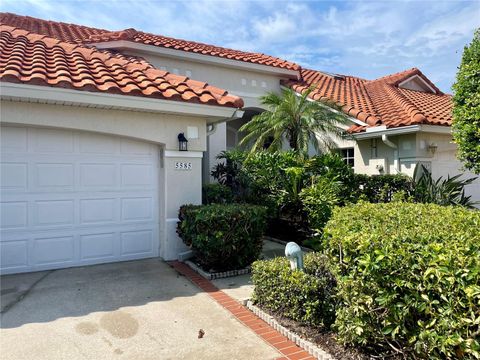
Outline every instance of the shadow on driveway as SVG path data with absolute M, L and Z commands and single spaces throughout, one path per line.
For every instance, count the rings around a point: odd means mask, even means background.
M 122 307 L 142 305 L 151 302 L 167 301 L 173 298 L 194 296 L 198 292 L 196 287 L 190 285 L 189 281 L 178 274 L 165 263 L 158 259 L 146 259 L 148 260 L 132 261 L 56 270 L 3 276 L 1 280 L 2 295 L 1 299 L 2 309 L 1 328 L 14 328 L 30 323 L 36 323 L 49 322 L 58 318 L 83 316 L 93 312 L 111 311 Z

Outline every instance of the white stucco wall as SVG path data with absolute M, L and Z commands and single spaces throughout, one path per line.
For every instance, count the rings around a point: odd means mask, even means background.
M 153 143 L 158 145 L 158 149 L 161 154 L 159 167 L 160 175 L 160 193 L 159 208 L 160 217 L 160 253 L 163 258 L 169 260 L 176 259 L 179 251 L 184 250 L 184 246 L 176 233 L 176 227 L 178 210 L 181 205 L 190 203 L 195 204 L 201 203 L 202 168 L 202 155 L 206 148 L 206 118 L 130 111 L 98 109 L 82 107 L 7 101 L 2 101 L 0 108 L 0 119 L 1 123 L 26 126 L 58 128 L 80 130 L 128 137 Z M 189 140 L 189 152 L 179 153 L 177 137 L 179 132 L 186 132 L 188 126 L 198 127 L 199 138 Z M 192 170 L 175 170 L 175 161 L 192 162 Z
M 384 165 L 385 169 L 385 174 L 391 174 L 402 173 L 412 177 L 416 164 L 419 162 L 430 168 L 434 178 L 453 176 L 459 174 L 463 174 L 465 178 L 476 177 L 472 173 L 464 170 L 462 164 L 456 157 L 456 145 L 453 143 L 451 134 L 443 134 L 427 132 L 420 132 L 416 133 L 388 137 L 392 142 L 397 145 L 397 150 L 393 149 L 384 144 L 380 138 L 377 138 L 377 158 L 372 158 L 371 139 L 359 140 L 355 146 L 355 165 L 354 169 L 356 173 L 362 173 L 371 175 L 380 174 L 376 166 L 380 164 Z M 480 178 L 466 187 L 466 194 L 471 195 L 473 200 L 480 201 Z M 428 146 L 433 144 L 437 146 L 435 152 Z
M 285 78 L 281 76 L 273 74 L 269 74 L 243 69 L 237 69 L 209 63 L 203 63 L 154 54 L 131 50 L 123 50 L 122 52 L 132 55 L 143 57 L 157 68 L 188 77 L 197 80 L 202 81 L 217 87 L 228 90 L 232 94 L 242 97 L 246 107 L 254 107 L 261 106 L 258 97 L 269 91 L 280 91 L 280 79 Z

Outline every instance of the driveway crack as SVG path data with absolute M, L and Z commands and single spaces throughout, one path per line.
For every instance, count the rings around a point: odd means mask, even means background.
M 0 312 L 1 315 L 4 315 L 6 313 L 17 304 L 27 297 L 32 290 L 42 281 L 52 273 L 56 271 L 57 270 L 51 270 L 47 272 L 32 284 L 28 289 L 24 291 L 14 300 L 10 303 L 5 306 Z

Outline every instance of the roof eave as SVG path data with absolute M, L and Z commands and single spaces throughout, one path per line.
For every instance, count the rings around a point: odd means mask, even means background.
M 62 104 L 124 110 L 187 115 L 197 117 L 207 117 L 213 120 L 216 119 L 230 117 L 240 110 L 232 107 L 200 104 L 135 96 L 83 91 L 36 85 L 0 82 L 0 98 L 3 100 L 8 100 L 30 102 L 41 102 L 55 104 Z
M 163 56 L 171 58 L 180 58 L 189 61 L 214 64 L 214 65 L 238 69 L 283 76 L 284 77 L 298 79 L 300 75 L 299 70 L 293 70 L 275 66 L 265 65 L 238 60 L 228 59 L 212 55 L 195 53 L 187 51 L 168 48 L 153 45 L 149 45 L 133 41 L 123 40 L 117 40 L 105 42 L 93 43 L 89 44 L 101 49 L 133 50 L 155 55 Z
M 388 128 L 385 126 L 380 126 L 367 128 L 366 131 L 351 134 L 355 139 L 360 140 L 382 137 L 380 136 L 385 135 L 399 135 L 415 133 L 419 132 L 423 132 L 443 134 L 451 134 L 451 126 L 445 125 L 429 125 L 424 124 L 420 125 L 414 125 L 404 126 L 392 128 Z

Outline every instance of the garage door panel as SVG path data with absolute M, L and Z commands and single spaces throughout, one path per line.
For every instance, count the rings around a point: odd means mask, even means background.
M 152 176 L 153 170 L 152 166 L 147 164 L 121 164 L 121 182 L 122 186 L 130 187 L 153 186 L 153 180 Z
M 79 139 L 80 153 L 95 154 L 116 154 L 119 150 L 118 141 L 110 136 L 98 134 L 80 134 Z
M 25 162 L 2 162 L 0 170 L 1 172 L 1 176 L 0 178 L 1 182 L 0 186 L 2 190 L 27 190 L 27 182 L 28 164 Z
M 0 202 L 0 215 L 1 219 L 2 227 L 6 229 L 19 228 L 23 228 L 27 227 L 28 202 L 24 201 L 14 201 L 8 202 Z
M 111 198 L 101 199 L 95 198 L 93 199 L 84 199 L 80 200 L 80 224 L 108 223 L 114 222 L 117 220 L 116 211 L 116 207 L 117 202 L 115 198 Z
M 0 255 L 1 265 L 3 269 L 12 270 L 28 269 L 29 266 L 28 261 L 28 239 L 17 239 L 10 241 L 2 241 L 0 244 Z
M 33 240 L 33 265 L 66 264 L 75 262 L 75 251 L 74 236 L 62 236 L 60 237 L 53 237 L 37 238 Z
M 57 187 L 62 187 L 73 188 L 74 184 L 74 168 L 73 164 L 63 163 L 40 163 L 35 165 L 36 183 L 37 187 L 41 188 L 50 187 L 48 188 Z
M 140 197 L 136 198 L 124 198 L 121 200 L 122 220 L 125 221 L 137 221 L 141 220 L 145 221 L 152 220 L 152 213 L 153 199 L 146 197 Z
M 8 152 L 13 151 L 11 152 L 23 151 L 23 152 L 27 151 L 27 129 L 25 128 L 5 127 L 0 134 L 0 140 L 1 144 L 0 144 L 2 152 Z
M 100 260 L 115 259 L 116 254 L 115 253 L 116 238 L 117 234 L 113 233 L 104 233 L 100 234 L 80 235 L 80 260 L 85 261 Z
M 0 214 L 0 229 L 1 273 L 10 273 L 42 270 L 106 262 L 119 261 L 159 256 L 159 171 L 158 148 L 151 144 L 107 135 L 49 129 L 2 127 L 2 154 L 2 166 Z
M 69 131 L 50 129 L 33 129 L 34 135 L 33 147 L 35 151 L 39 152 L 68 153 L 72 153 L 74 150 L 74 139 L 73 132 Z
M 153 232 L 150 230 L 144 230 L 140 231 L 134 231 L 124 232 L 120 234 L 121 240 L 121 256 L 125 256 L 140 255 L 151 253 L 153 250 L 152 246 L 153 244 Z

